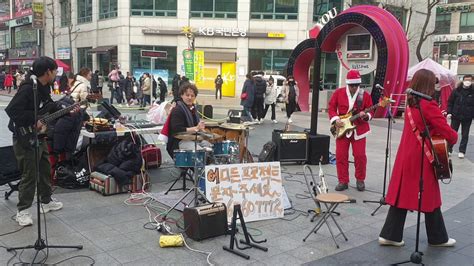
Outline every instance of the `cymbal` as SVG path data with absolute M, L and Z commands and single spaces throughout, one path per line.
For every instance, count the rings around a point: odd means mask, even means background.
M 247 130 L 245 129 L 250 128 L 249 125 L 242 124 L 230 123 L 224 123 L 219 126 L 225 129 L 236 130 Z
M 178 139 L 189 141 L 195 141 L 195 140 L 199 141 L 213 139 L 221 138 L 222 136 L 218 134 L 207 132 L 189 132 L 191 133 L 185 132 L 181 132 L 183 133 L 177 133 L 177 134 L 173 136 Z

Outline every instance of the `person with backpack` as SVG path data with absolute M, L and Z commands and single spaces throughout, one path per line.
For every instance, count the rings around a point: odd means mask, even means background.
M 368 121 L 372 118 L 373 114 L 362 111 L 372 106 L 372 100 L 370 94 L 359 87 L 361 82 L 360 71 L 352 69 L 348 73 L 346 77 L 346 86 L 336 89 L 331 98 L 328 105 L 328 112 L 330 123 L 339 128 L 344 126 L 344 122 L 341 121 L 340 116 L 344 115 L 350 112 L 361 116 L 352 123 L 357 127 L 354 130 L 349 132 L 344 136 L 336 138 L 336 165 L 339 182 L 335 189 L 336 191 L 340 191 L 348 189 L 349 177 L 349 147 L 352 146 L 355 169 L 355 174 L 357 190 L 361 191 L 365 190 L 366 167 L 367 163 L 366 148 L 366 138 L 370 131 L 370 127 Z
M 90 69 L 85 67 L 80 69 L 78 74 L 74 77 L 73 84 L 70 94 L 72 99 L 76 102 L 80 102 L 86 100 L 90 89 L 90 81 L 92 77 L 92 73 Z
M 255 99 L 252 108 L 252 112 L 253 118 L 257 120 L 259 124 L 263 122 L 264 114 L 264 100 L 267 87 L 267 83 L 263 78 L 263 73 L 259 72 L 254 78 L 255 84 Z
M 222 99 L 222 90 L 223 78 L 222 80 L 221 75 L 217 75 L 217 76 L 214 82 L 215 82 L 216 95 L 215 96 L 217 101 L 218 97 L 218 94 L 220 94 L 220 99 Z

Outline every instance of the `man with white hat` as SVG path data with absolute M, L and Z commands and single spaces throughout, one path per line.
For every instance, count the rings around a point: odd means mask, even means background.
M 348 157 L 349 148 L 352 144 L 353 155 L 355 163 L 355 173 L 357 189 L 360 191 L 365 191 L 366 163 L 367 165 L 366 148 L 366 137 L 370 132 L 370 127 L 368 122 L 372 117 L 372 113 L 365 113 L 364 110 L 372 106 L 371 95 L 358 87 L 361 85 L 361 77 L 358 70 L 351 69 L 348 73 L 346 79 L 346 86 L 336 89 L 330 100 L 329 105 L 328 112 L 331 124 L 335 124 L 336 128 L 344 126 L 344 122 L 340 120 L 340 116 L 352 112 L 353 115 L 359 113 L 361 117 L 352 122 L 356 127 L 355 129 L 346 133 L 346 135 L 336 139 L 336 165 L 339 182 L 335 189 L 337 191 L 348 189 L 349 177 L 349 155 Z

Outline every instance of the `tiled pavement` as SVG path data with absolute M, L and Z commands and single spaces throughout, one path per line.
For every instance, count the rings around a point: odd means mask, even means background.
M 383 207 L 374 217 L 369 214 L 378 205 L 361 203 L 363 199 L 379 200 L 382 186 L 386 129 L 386 120 L 372 121 L 372 135 L 368 142 L 368 164 L 367 191 L 361 194 L 352 187 L 344 193 L 357 200 L 357 204 L 348 204 L 340 206 L 341 217 L 337 218 L 349 238 L 349 242 L 339 241 L 341 248 L 337 250 L 325 226 L 319 234 L 310 236 L 306 243 L 302 240 L 315 224 L 309 223 L 309 218 L 298 212 L 285 216 L 285 220 L 279 219 L 249 223 L 249 227 L 256 229 L 250 231 L 257 235 L 261 232 L 268 241 L 265 245 L 269 247 L 268 253 L 253 249 L 244 251 L 252 257 L 248 261 L 222 250 L 222 245 L 228 245 L 229 238 L 224 236 L 198 242 L 187 240 L 192 248 L 213 252 L 210 258 L 211 262 L 218 265 L 241 265 L 245 264 L 290 265 L 307 263 L 330 264 L 334 262 L 347 262 L 351 264 L 387 264 L 407 259 L 414 244 L 414 226 L 417 216 L 413 213 L 408 215 L 405 236 L 407 247 L 401 249 L 381 248 L 375 242 L 384 221 L 388 207 Z M 128 206 L 123 203 L 129 195 L 117 195 L 105 197 L 86 189 L 70 191 L 58 189 L 55 196 L 65 204 L 64 210 L 47 214 L 48 241 L 52 244 L 82 244 L 85 248 L 81 251 L 51 249 L 46 263 L 54 263 L 75 255 L 88 255 L 96 260 L 96 265 L 159 265 L 163 264 L 182 265 L 206 265 L 206 256 L 183 248 L 173 248 L 163 249 L 158 246 L 159 232 L 144 229 L 144 225 L 148 220 L 148 212 L 141 206 Z M 421 250 L 425 252 L 424 260 L 430 265 L 448 261 L 453 265 L 464 265 L 473 245 L 472 211 L 472 196 L 467 202 L 463 202 L 473 193 L 472 173 L 474 168 L 472 153 L 463 160 L 454 157 L 455 177 L 450 185 L 442 185 L 443 210 L 450 235 L 459 241 L 457 248 L 446 250 L 427 248 L 423 226 L 421 233 Z M 305 193 L 301 165 L 283 164 L 284 185 L 295 208 L 304 212 L 315 207 L 309 199 L 300 196 Z M 249 146 L 252 153 L 258 154 L 264 143 L 271 138 L 272 129 L 283 127 L 283 112 L 278 112 L 279 125 L 266 123 L 254 127 L 250 134 Z M 15 192 L 8 202 L 0 198 L 0 235 L 18 229 L 18 225 L 10 219 L 16 209 L 17 197 Z M 161 169 L 150 171 L 153 193 L 164 191 L 172 180 L 173 167 L 164 151 L 165 163 Z M 36 227 L 27 227 L 17 233 L 0 237 L 0 245 L 9 246 L 32 244 L 36 237 Z M 395 157 L 401 132 L 402 121 L 397 120 L 392 139 L 392 164 Z M 324 165 L 324 169 L 331 191 L 337 182 L 334 165 Z M 294 130 L 302 130 L 298 126 L 309 127 L 309 114 L 295 114 Z M 319 132 L 328 134 L 326 114 L 320 114 Z M 2 129 L 0 133 L 0 146 L 10 145 L 9 133 Z M 0 265 L 5 265 L 11 255 L 0 248 Z M 68 261 L 63 264 L 87 264 L 91 261 L 82 257 Z M 33 252 L 25 250 L 20 257 L 24 261 L 31 261 Z M 2 109 L 0 113 L 0 127 L 6 128 L 6 116 Z M 221 107 L 215 107 L 214 112 L 221 115 L 227 112 Z M 179 218 L 181 213 L 173 212 L 172 217 Z M 364 260 L 373 257 L 374 252 L 379 260 Z M 330 150 L 334 151 L 333 139 Z M 470 151 L 474 150 L 471 140 Z M 469 223 L 463 223 L 467 218 Z M 465 208 L 466 203 L 470 208 Z

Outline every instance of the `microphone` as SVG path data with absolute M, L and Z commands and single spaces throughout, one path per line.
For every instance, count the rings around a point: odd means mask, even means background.
M 34 84 L 37 84 L 37 76 L 33 74 L 31 75 L 30 76 L 31 81 L 32 80 Z
M 427 100 L 427 101 L 431 101 L 432 99 L 432 97 L 428 95 L 422 93 L 409 88 L 405 91 L 405 93 L 410 95 Z
M 375 86 L 377 89 L 384 90 L 384 86 L 383 88 L 380 84 L 376 84 Z

